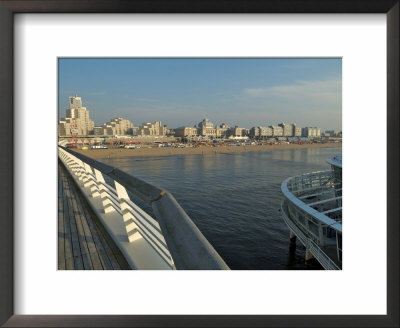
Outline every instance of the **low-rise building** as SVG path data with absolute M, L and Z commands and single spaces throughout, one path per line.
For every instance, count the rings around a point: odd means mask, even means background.
M 338 136 L 339 132 L 340 131 L 334 130 L 326 130 L 325 132 L 325 136 L 335 137 Z
M 198 134 L 198 129 L 194 127 L 187 127 L 183 126 L 175 129 L 174 128 L 175 133 L 174 136 L 177 137 L 184 138 L 197 136 Z
M 105 127 L 103 126 L 95 126 L 93 132 L 94 135 L 105 135 L 106 133 Z
M 223 123 L 218 127 L 217 125 L 216 130 L 216 137 L 219 138 L 226 138 L 228 135 L 228 131 L 230 128 L 227 124 Z
M 165 136 L 167 132 L 168 128 L 166 125 L 162 126 L 161 121 L 157 121 L 153 123 L 142 123 L 139 127 L 138 131 L 138 135 L 147 136 Z
M 245 128 L 241 128 L 237 126 L 231 128 L 226 132 L 228 132 L 228 136 L 239 137 L 247 136 L 246 135 L 246 130 Z
M 139 127 L 137 126 L 133 126 L 132 129 L 132 134 L 133 136 L 137 136 L 139 132 Z
M 115 118 L 110 121 L 104 124 L 103 126 L 105 135 L 132 135 L 132 130 L 133 126 L 132 122 L 126 119 L 120 118 Z

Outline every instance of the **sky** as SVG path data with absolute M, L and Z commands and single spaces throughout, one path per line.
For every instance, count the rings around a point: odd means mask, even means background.
M 304 58 L 292 59 L 254 58 L 60 58 L 58 62 L 58 96 L 59 118 L 65 117 L 68 106 L 69 97 L 76 94 L 82 98 L 82 103 L 90 112 L 90 118 L 99 126 L 117 117 L 128 119 L 136 126 L 144 122 L 161 121 L 170 128 L 196 125 L 205 117 L 215 124 L 224 123 L 245 128 L 274 125 L 282 122 L 295 123 L 300 127 L 319 127 L 323 130 L 341 130 L 342 122 L 342 63 L 340 58 Z

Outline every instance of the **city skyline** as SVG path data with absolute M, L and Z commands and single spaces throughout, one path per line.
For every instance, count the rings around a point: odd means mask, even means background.
M 317 126 L 324 130 L 341 130 L 341 76 L 341 59 L 279 59 L 265 58 L 243 59 L 112 59 L 89 59 L 61 58 L 59 62 L 59 119 L 65 116 L 65 111 L 68 106 L 68 97 L 78 94 L 82 99 L 96 125 L 100 125 L 116 117 L 122 117 L 131 121 L 137 126 L 144 122 L 161 121 L 170 128 L 196 125 L 202 118 L 207 117 L 216 124 L 226 123 L 231 126 L 237 125 L 248 128 L 285 122 L 295 123 L 299 126 Z

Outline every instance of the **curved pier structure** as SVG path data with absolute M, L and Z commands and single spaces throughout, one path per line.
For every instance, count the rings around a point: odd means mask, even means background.
M 306 248 L 306 261 L 313 257 L 321 264 L 324 269 L 331 270 L 342 270 L 342 156 L 337 156 L 326 161 L 331 165 L 331 170 L 309 173 L 288 178 L 282 183 L 281 187 L 284 197 L 281 203 L 281 210 L 283 219 L 291 231 L 290 237 L 292 241 L 298 239 Z

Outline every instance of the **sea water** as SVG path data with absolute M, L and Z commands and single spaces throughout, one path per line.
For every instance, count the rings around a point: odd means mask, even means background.
M 281 183 L 288 177 L 310 172 L 331 169 L 326 160 L 341 153 L 342 148 L 309 148 L 305 149 L 273 150 L 260 152 L 220 153 L 205 155 L 177 155 L 153 157 L 132 157 L 99 159 L 103 162 L 120 169 L 172 193 L 178 202 L 231 269 L 250 270 L 322 269 L 319 265 L 304 265 L 305 249 L 298 240 L 295 250 L 290 248 L 289 237 L 289 230 L 281 217 L 280 202 L 282 198 Z M 145 205 L 144 209 L 151 214 L 151 209 Z

